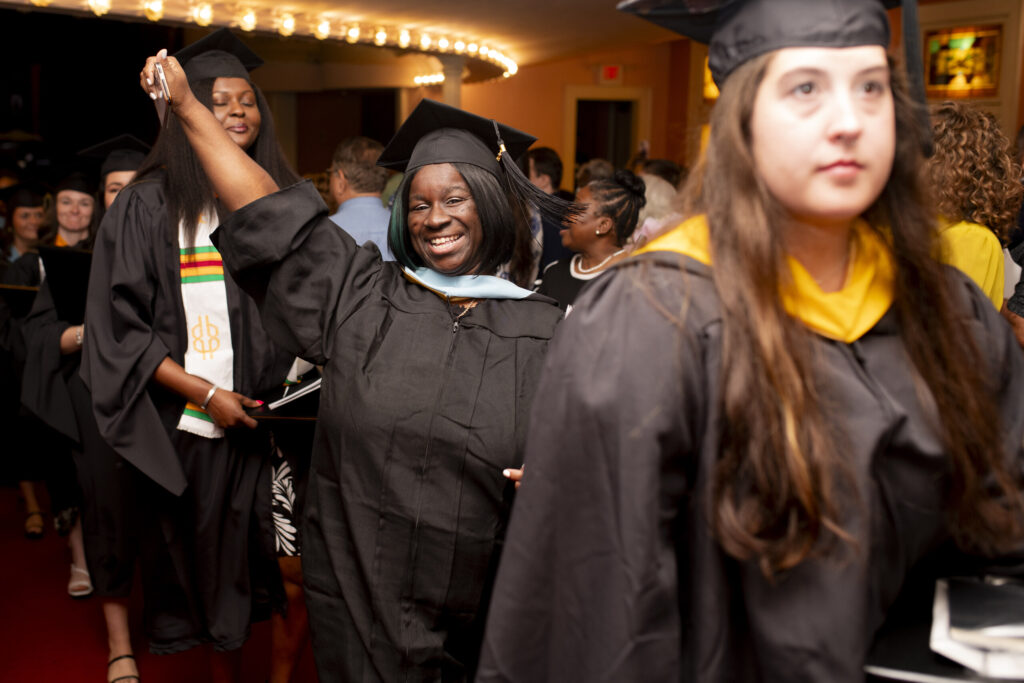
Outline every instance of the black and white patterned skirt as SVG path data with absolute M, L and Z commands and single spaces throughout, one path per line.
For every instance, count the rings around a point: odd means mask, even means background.
M 301 540 L 299 529 L 294 477 L 291 466 L 279 447 L 275 443 L 272 453 L 271 508 L 275 540 L 275 551 L 279 557 L 301 557 Z

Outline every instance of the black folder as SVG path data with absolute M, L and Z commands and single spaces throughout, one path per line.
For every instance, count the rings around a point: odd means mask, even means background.
M 34 286 L 29 286 L 0 284 L 0 296 L 10 311 L 12 316 L 19 319 L 25 317 L 30 311 L 39 288 Z
M 44 264 L 46 277 L 59 320 L 75 325 L 83 323 L 85 313 L 89 275 L 91 264 L 92 252 L 78 249 L 54 247 L 40 247 L 39 252 Z
M 264 402 L 261 406 L 247 410 L 248 414 L 256 420 L 316 421 L 319 408 L 320 390 L 322 379 L 318 371 L 314 370 L 302 376 L 299 383 L 287 385 L 268 393 L 256 397 Z

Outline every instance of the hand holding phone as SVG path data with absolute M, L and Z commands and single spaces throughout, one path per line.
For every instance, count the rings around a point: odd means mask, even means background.
M 158 61 L 154 66 L 154 70 L 161 89 L 164 101 L 168 103 L 171 101 L 171 97 L 168 84 L 161 64 Z

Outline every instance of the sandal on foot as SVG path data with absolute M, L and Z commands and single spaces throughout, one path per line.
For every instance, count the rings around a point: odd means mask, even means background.
M 141 676 L 137 673 L 135 674 L 129 674 L 108 680 L 108 683 L 118 683 L 132 681 L 135 683 L 141 683 Z M 115 663 L 121 660 L 130 659 L 134 662 L 135 658 L 132 654 L 125 654 L 112 658 L 108 663 L 108 677 L 110 667 Z
M 43 538 L 44 528 L 44 520 L 43 513 L 39 510 L 27 512 L 24 525 L 24 536 L 29 539 L 35 540 Z
M 83 568 L 78 567 L 72 564 L 70 578 L 68 586 L 68 594 L 75 599 L 80 599 L 88 597 L 93 593 L 93 587 L 88 570 Z

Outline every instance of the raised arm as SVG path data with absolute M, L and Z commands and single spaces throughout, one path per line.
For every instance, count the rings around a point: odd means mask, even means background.
M 157 62 L 162 66 L 171 96 L 169 106 L 174 115 L 178 117 L 186 134 L 221 202 L 228 210 L 233 211 L 279 189 L 269 174 L 229 138 L 227 133 L 209 110 L 194 97 L 182 67 L 174 57 L 168 57 L 165 49 L 148 59 L 140 76 L 140 85 L 154 100 L 163 95 L 155 71 Z

